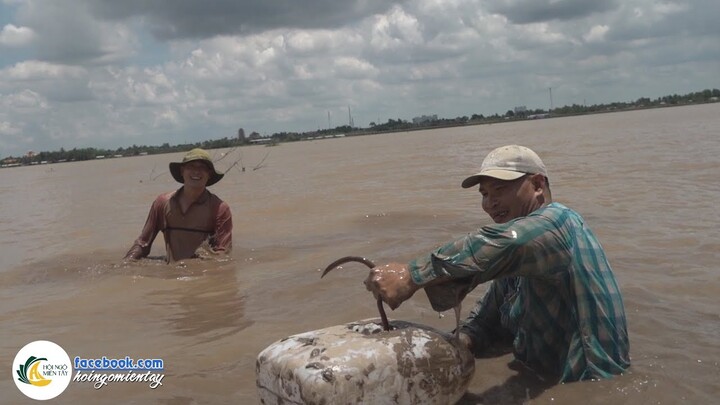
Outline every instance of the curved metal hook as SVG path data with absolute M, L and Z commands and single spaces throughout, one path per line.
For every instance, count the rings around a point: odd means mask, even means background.
M 343 264 L 350 262 L 359 262 L 364 264 L 371 269 L 377 266 L 373 262 L 363 257 L 355 256 L 347 256 L 339 259 L 333 262 L 329 265 L 326 268 L 322 273 L 321 278 L 325 276 L 328 272 L 334 269 Z M 377 300 L 377 305 L 380 315 L 382 322 L 383 327 L 385 331 L 390 331 L 390 326 L 383 305 L 382 299 L 379 296 Z

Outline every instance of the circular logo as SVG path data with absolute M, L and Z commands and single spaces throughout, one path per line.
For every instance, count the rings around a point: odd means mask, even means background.
M 61 394 L 68 386 L 72 377 L 72 366 L 69 357 L 62 347 L 52 342 L 41 340 L 32 342 L 24 346 L 17 354 L 12 365 L 12 377 L 19 390 L 28 397 L 37 400 L 46 400 L 54 398 Z

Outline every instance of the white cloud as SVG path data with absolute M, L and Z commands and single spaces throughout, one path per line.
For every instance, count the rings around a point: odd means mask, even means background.
M 650 5 L 655 14 L 665 16 L 669 16 L 683 12 L 688 10 L 689 6 L 687 4 L 683 4 L 672 2 L 656 2 Z
M 33 30 L 27 27 L 18 27 L 12 24 L 6 24 L 0 32 L 0 46 L 13 47 L 20 47 L 28 45 L 34 40 L 36 36 Z
M 27 0 L 18 4 L 17 19 L 33 33 L 33 52 L 36 59 L 57 63 L 73 65 L 100 64 L 119 62 L 133 56 L 139 43 L 130 24 L 102 21 L 93 17 L 85 2 L 66 0 L 43 1 L 35 0 Z
M 354 79 L 371 78 L 376 75 L 377 75 L 378 71 L 374 66 L 367 61 L 352 57 L 339 57 L 334 62 L 334 69 L 338 78 L 349 79 Z
M 87 72 L 85 68 L 73 66 L 70 66 L 33 60 L 18 63 L 11 67 L 1 70 L 0 73 L 14 80 L 26 81 L 43 80 L 64 80 L 70 78 L 76 78 L 83 75 Z
M 48 107 L 48 104 L 46 99 L 35 92 L 26 89 L 20 92 L 11 94 L 4 96 L 0 95 L 0 105 L 2 105 L 4 110 L 9 111 L 9 110 L 20 111 L 35 113 L 39 113 Z
M 651 0 L 557 0 L 410 0 L 390 2 L 377 0 L 280 2 L 219 0 L 212 9 L 200 1 L 188 0 L 180 7 L 168 7 L 168 1 L 57 0 L 49 2 L 28 0 L 13 4 L 17 11 L 0 33 L 0 117 L 4 129 L 4 151 L 45 150 L 83 146 L 108 147 L 200 140 L 233 135 L 239 127 L 262 133 L 311 130 L 327 126 L 327 114 L 345 118 L 350 105 L 356 125 L 433 113 L 448 118 L 462 115 L 503 113 L 517 104 L 539 109 L 547 106 L 547 87 L 552 87 L 556 105 L 578 102 L 577 97 L 587 97 L 588 104 L 658 96 L 679 91 L 677 83 L 687 86 L 686 92 L 717 86 L 717 67 L 720 62 L 720 27 L 711 21 L 720 9 L 716 0 L 696 0 L 692 3 L 662 2 Z M 278 12 L 298 11 L 292 18 Z M 346 123 L 338 117 L 334 124 Z
M 334 49 L 337 45 L 338 40 L 335 33 L 324 30 L 315 30 L 311 31 L 293 31 L 287 34 L 287 41 L 283 41 L 279 45 L 287 44 L 287 49 L 290 54 L 300 56 L 316 55 L 317 53 L 324 52 Z
M 20 128 L 16 127 L 12 123 L 4 121 L 0 121 L 0 135 L 2 135 L 13 136 L 18 134 L 22 131 L 21 130 Z
M 396 7 L 389 14 L 376 17 L 373 27 L 370 42 L 373 47 L 378 50 L 394 50 L 403 47 L 420 44 L 422 41 L 422 36 L 417 18 L 405 12 L 402 8 Z
M 591 43 L 600 42 L 604 41 L 606 33 L 608 32 L 609 28 L 607 25 L 594 25 L 582 38 L 587 42 Z
M 162 111 L 155 112 L 155 118 L 153 126 L 157 128 L 158 127 L 166 126 L 171 127 L 178 123 L 179 117 L 177 112 L 170 108 L 167 108 Z

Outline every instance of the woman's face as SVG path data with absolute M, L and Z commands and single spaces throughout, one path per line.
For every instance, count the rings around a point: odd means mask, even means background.
M 185 186 L 190 187 L 205 187 L 210 177 L 210 168 L 206 164 L 201 161 L 192 161 L 182 165 L 181 170 Z

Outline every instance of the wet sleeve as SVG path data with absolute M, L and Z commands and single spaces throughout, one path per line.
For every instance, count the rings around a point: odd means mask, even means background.
M 500 308 L 505 300 L 506 292 L 504 289 L 504 284 L 494 280 L 484 295 L 476 304 L 460 328 L 461 332 L 466 334 L 471 338 L 472 344 L 472 352 L 477 357 L 481 356 L 484 351 L 494 343 L 494 337 L 501 328 Z
M 232 246 L 232 217 L 229 205 L 225 202 L 221 202 L 216 216 L 215 225 L 215 233 L 211 240 L 211 246 L 215 252 L 219 252 L 230 253 Z
M 144 226 L 139 237 L 135 241 L 125 256 L 126 259 L 136 260 L 148 256 L 151 250 L 152 244 L 161 228 L 164 221 L 164 207 L 166 200 L 160 195 L 153 203 Z
M 425 289 L 434 310 L 444 311 L 454 307 L 473 288 L 479 284 L 495 279 L 512 276 L 545 277 L 556 277 L 558 272 L 568 271 L 571 253 L 570 239 L 558 221 L 537 215 L 519 218 L 508 223 L 483 227 L 477 232 L 448 243 L 428 255 L 419 258 L 409 263 L 408 267 L 414 282 L 421 286 L 439 277 L 447 278 L 449 282 L 433 285 Z

